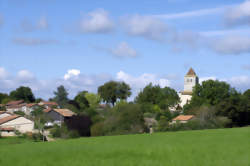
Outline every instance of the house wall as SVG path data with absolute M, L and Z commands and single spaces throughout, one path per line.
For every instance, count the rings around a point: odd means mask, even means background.
M 1 136 L 4 137 L 12 136 L 16 136 L 16 135 L 14 131 L 1 131 Z
M 185 76 L 184 79 L 184 91 L 187 92 L 192 92 L 193 88 L 197 83 L 198 85 L 198 77 L 194 76 Z
M 56 112 L 52 110 L 53 111 L 48 112 L 47 115 L 54 121 L 62 121 L 63 122 L 64 121 L 64 117 L 57 112 Z
M 34 127 L 34 122 L 33 122 L 30 120 L 23 117 L 18 117 L 20 118 L 15 118 L 17 119 L 12 120 L 0 125 L 0 127 L 10 127 L 14 128 L 22 133 L 31 132 L 33 131 Z
M 183 107 L 187 102 L 191 100 L 192 96 L 190 95 L 182 95 L 181 93 L 179 94 L 180 100 L 180 105 L 183 109 Z

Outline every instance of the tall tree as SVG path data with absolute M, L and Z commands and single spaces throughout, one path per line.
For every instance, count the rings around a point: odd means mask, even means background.
M 60 107 L 63 107 L 66 103 L 67 105 L 68 99 L 68 93 L 64 86 L 62 85 L 58 87 L 56 92 L 55 90 L 54 92 L 54 96 L 55 94 L 54 100 L 58 103 Z
M 3 101 L 7 99 L 8 98 L 9 98 L 8 94 L 2 93 L 0 93 L 0 104 L 3 104 Z
M 33 94 L 31 89 L 28 87 L 21 86 L 15 90 L 10 92 L 10 98 L 16 100 L 24 100 L 24 101 L 29 103 L 30 102 L 34 102 L 35 100 L 35 98 Z
M 86 93 L 85 96 L 88 102 L 90 107 L 93 108 L 94 108 L 98 107 L 99 103 L 100 103 L 101 99 L 100 95 L 92 93 Z
M 131 89 L 129 85 L 124 82 L 123 82 L 110 81 L 99 87 L 98 88 L 98 93 L 101 97 L 103 101 L 107 103 L 111 103 L 114 107 L 115 102 L 119 99 L 122 100 L 126 100 L 131 94 Z
M 83 92 L 79 92 L 77 95 L 76 97 L 75 95 L 74 101 L 78 104 L 79 108 L 79 109 L 83 110 L 89 107 L 89 103 L 88 100 L 87 100 L 85 95 L 87 94 L 87 91 L 81 91 Z
M 217 81 L 211 80 L 206 80 L 208 81 L 203 81 L 201 85 L 199 85 L 199 84 L 195 86 L 193 91 L 192 98 L 190 102 L 190 104 L 185 105 L 184 108 L 185 110 L 189 110 L 196 107 L 200 107 L 201 105 L 214 106 L 228 98 L 233 94 L 237 92 L 236 91 L 235 89 L 230 87 L 230 85 L 225 82 L 220 81 L 216 80 Z
M 145 104 L 145 103 L 149 104 L 158 105 L 160 108 L 165 109 L 171 106 L 175 106 L 179 101 L 179 97 L 177 93 L 174 89 L 168 87 L 162 88 L 158 85 L 153 86 L 151 82 L 150 84 L 145 87 L 138 95 L 135 100 L 138 103 Z

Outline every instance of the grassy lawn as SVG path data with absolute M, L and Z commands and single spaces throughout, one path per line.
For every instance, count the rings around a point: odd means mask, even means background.
M 250 128 L 236 128 L 232 129 L 205 130 L 197 131 L 174 132 L 164 133 L 156 133 L 152 135 L 145 134 L 139 135 L 113 136 L 89 138 L 84 138 L 68 140 L 62 140 L 54 142 L 39 143 L 31 142 L 25 142 L 20 144 L 4 145 L 7 141 L 4 139 L 0 141 L 0 165 L 7 166 L 82 166 L 161 166 L 232 166 L 250 166 Z

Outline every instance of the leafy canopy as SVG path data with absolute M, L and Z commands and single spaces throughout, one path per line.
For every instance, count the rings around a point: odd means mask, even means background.
M 111 103 L 113 106 L 115 103 L 118 99 L 122 100 L 126 100 L 131 94 L 131 89 L 129 85 L 124 82 L 123 82 L 110 81 L 99 87 L 98 88 L 98 93 L 104 102 L 109 103 Z
M 10 98 L 14 100 L 24 100 L 26 102 L 31 103 L 29 102 L 34 102 L 35 100 L 35 98 L 32 91 L 29 87 L 20 86 L 20 87 L 15 90 L 10 92 Z

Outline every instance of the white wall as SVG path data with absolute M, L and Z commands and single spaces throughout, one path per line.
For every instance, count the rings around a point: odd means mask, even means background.
M 0 114 L 0 119 L 4 118 L 8 116 L 10 116 L 10 114 L 8 113 L 4 113 Z
M 183 109 L 183 107 L 187 102 L 191 100 L 192 96 L 190 95 L 183 95 L 180 93 L 179 92 L 180 101 L 181 99 L 180 106 L 182 107 Z
M 23 117 L 18 117 L 20 118 L 17 118 L 8 122 L 4 123 L 5 124 L 0 125 L 0 127 L 10 127 L 14 128 L 22 133 L 31 132 L 33 131 L 34 127 L 34 122 L 33 122 L 30 120 Z

